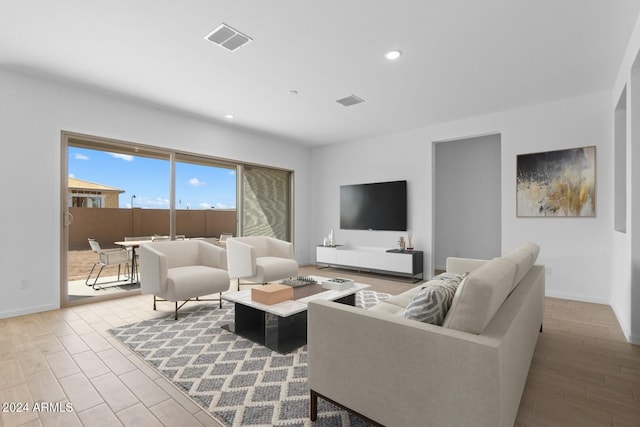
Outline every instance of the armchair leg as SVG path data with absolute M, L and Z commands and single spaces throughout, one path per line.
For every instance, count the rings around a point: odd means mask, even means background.
M 155 312 L 156 308 L 156 304 L 157 300 L 156 295 L 153 295 L 153 309 Z
M 220 292 L 219 295 L 219 308 L 222 308 L 222 292 Z
M 318 396 L 317 393 L 312 390 L 310 390 L 310 420 L 312 421 L 316 421 L 317 419 L 318 400 Z
M 175 302 L 175 315 L 174 320 L 178 320 L 178 311 L 179 307 L 178 306 L 178 302 Z

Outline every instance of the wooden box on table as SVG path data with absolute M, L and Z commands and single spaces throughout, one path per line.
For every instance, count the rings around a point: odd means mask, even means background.
M 269 305 L 277 304 L 277 303 L 293 299 L 293 288 L 290 286 L 279 284 L 268 284 L 263 286 L 254 288 L 251 289 L 251 296 L 252 300 L 262 304 Z

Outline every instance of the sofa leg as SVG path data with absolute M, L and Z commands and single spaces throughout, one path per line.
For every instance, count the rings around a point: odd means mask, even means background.
M 317 419 L 318 400 L 318 396 L 317 393 L 312 390 L 310 390 L 310 420 L 312 421 L 316 421 Z
M 541 323 L 539 332 L 542 333 L 543 331 L 543 323 Z
M 153 309 L 155 312 L 156 308 L 156 301 L 157 303 L 156 295 L 153 295 Z
M 175 305 L 175 316 L 174 320 L 178 320 L 178 303 L 176 300 Z

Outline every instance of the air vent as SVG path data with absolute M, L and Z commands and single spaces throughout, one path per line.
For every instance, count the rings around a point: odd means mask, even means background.
M 354 95 L 350 95 L 350 96 L 340 99 L 336 101 L 346 107 L 350 106 L 364 102 L 364 100 Z
M 204 38 L 230 51 L 234 51 L 253 40 L 244 34 L 223 23 Z

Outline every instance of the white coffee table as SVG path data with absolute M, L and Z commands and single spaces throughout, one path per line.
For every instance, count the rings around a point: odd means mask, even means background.
M 235 312 L 234 323 L 223 327 L 228 330 L 281 353 L 287 353 L 306 344 L 307 340 L 307 303 L 314 300 L 324 300 L 333 301 L 354 306 L 356 293 L 361 290 L 371 288 L 369 284 L 355 283 L 352 287 L 342 290 L 328 290 L 296 300 L 290 300 L 271 305 L 261 304 L 251 299 L 251 289 L 223 294 L 222 299 L 235 303 Z M 319 283 L 326 278 L 314 277 Z

